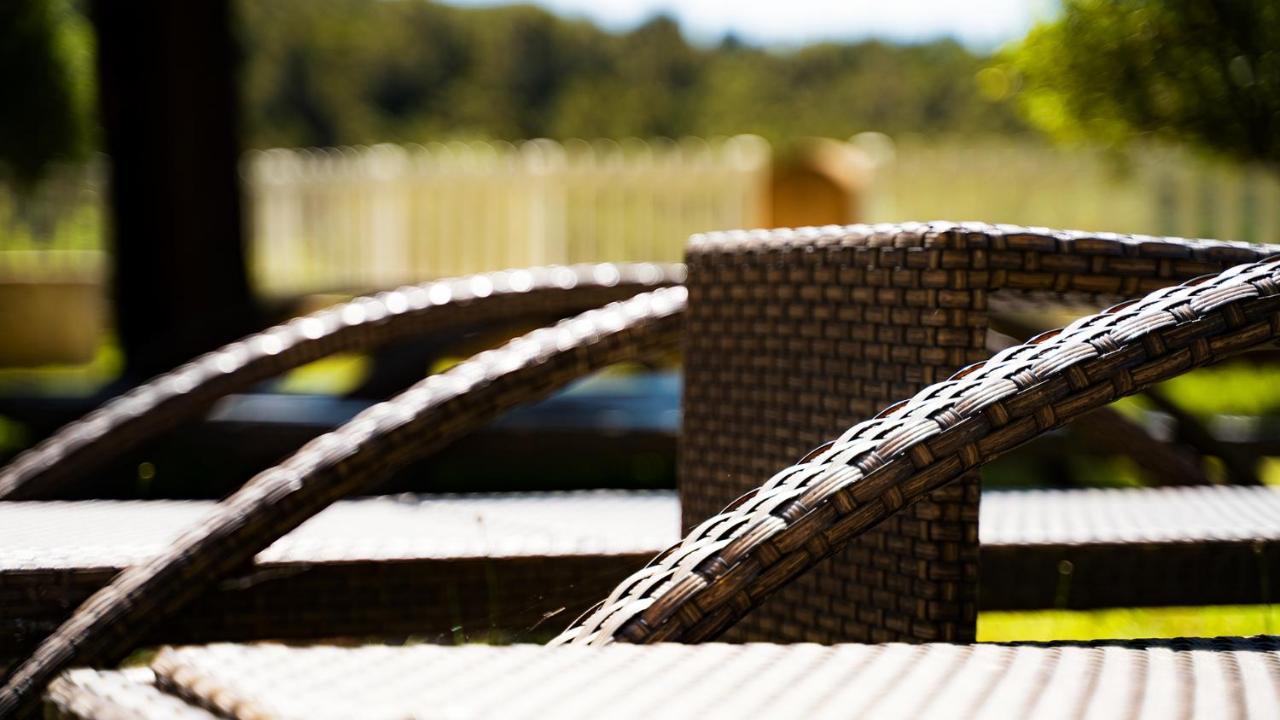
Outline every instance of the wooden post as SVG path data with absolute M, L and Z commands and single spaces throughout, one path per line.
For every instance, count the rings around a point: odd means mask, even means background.
M 855 223 L 863 220 L 860 203 L 870 171 L 870 161 L 852 144 L 826 139 L 810 139 L 799 144 L 791 151 L 783 154 L 775 160 L 771 176 L 770 201 L 771 216 L 768 224 L 773 227 L 797 227 Z
M 237 170 L 239 153 L 230 0 L 93 0 L 91 14 L 97 33 L 101 115 L 107 151 L 111 158 L 110 199 L 114 248 L 113 290 L 116 328 L 125 356 L 127 380 L 135 381 L 154 375 L 257 328 L 258 318 L 247 277 L 241 229 L 241 204 Z

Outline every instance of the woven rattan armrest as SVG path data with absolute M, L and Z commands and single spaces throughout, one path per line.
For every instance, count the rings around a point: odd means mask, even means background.
M 365 350 L 401 338 L 495 319 L 534 315 L 566 315 L 653 288 L 682 282 L 686 270 L 681 265 L 605 264 L 508 271 L 440 281 L 365 297 L 279 325 L 210 353 L 139 386 L 62 429 L 0 470 L 0 501 L 45 498 L 82 479 L 103 462 L 208 408 L 216 399 L 306 363 L 342 351 Z M 847 296 L 831 299 L 856 308 L 861 294 L 908 308 L 933 304 L 958 310 L 985 305 L 984 292 L 1001 289 L 1132 294 L 1234 263 L 1258 259 L 1277 250 L 1269 246 L 975 224 L 920 223 L 721 233 L 695 236 L 690 243 L 690 260 L 698 271 L 692 291 L 714 295 L 726 268 L 749 279 L 763 268 L 800 280 L 797 299 L 822 291 L 823 276 L 838 272 Z M 965 344 L 942 340 L 939 359 L 923 363 L 921 381 L 929 381 L 928 369 L 975 360 L 982 341 L 962 353 Z M 697 482 L 698 489 L 685 502 L 691 517 L 699 517 L 717 506 L 724 489 Z M 858 392 L 865 398 L 851 410 L 868 415 L 877 405 L 877 392 Z M 746 291 L 770 293 L 769 282 L 757 282 Z M 886 386 L 895 392 L 910 386 L 899 381 Z M 697 464 L 684 469 L 696 478 Z M 875 317 L 859 318 L 874 327 Z M 976 325 L 964 336 L 982 331 Z M 695 327 L 704 318 L 695 312 Z
M 0 694 L 0 709 L 28 707 L 52 675 L 72 663 L 107 663 L 126 653 L 149 622 L 180 607 L 214 581 L 248 562 L 256 552 L 337 498 L 375 479 L 381 471 L 427 452 L 517 402 L 539 396 L 590 369 L 642 354 L 673 341 L 685 296 L 681 288 L 641 296 L 616 307 L 565 322 L 554 331 L 540 331 L 428 380 L 394 400 L 371 409 L 343 428 L 308 445 L 287 462 L 258 476 L 165 554 L 142 566 L 131 568 L 87 602 L 29 661 L 15 670 Z M 857 514 L 866 529 L 903 505 L 892 487 L 875 513 L 864 507 Z M 941 470 L 936 467 L 908 488 L 922 492 L 942 486 Z M 856 485 L 862 495 L 892 478 L 887 469 Z M 876 424 L 876 431 L 899 443 L 897 417 Z M 1126 281 L 1085 285 L 1085 290 L 1122 292 L 1132 284 Z M 718 613 L 716 623 L 701 622 L 698 627 L 713 633 L 721 630 L 737 617 Z M 672 606 L 673 596 L 657 602 L 649 595 L 639 601 L 662 610 Z M 586 632 L 570 631 L 573 637 L 599 637 L 599 626 Z M 900 473 L 904 467 L 896 456 L 885 465 Z M 1203 252 L 1229 252 L 1233 247 L 1214 245 Z M 648 637 L 627 624 L 628 638 Z M 628 620 L 638 612 L 636 603 L 628 603 Z M 667 585 L 644 582 L 646 592 Z M 1168 274 L 1159 274 L 1151 283 L 1167 282 Z M 908 265 L 919 255 L 903 252 Z M 813 562 L 829 553 L 813 551 Z M 1182 268 L 1197 267 L 1192 256 Z M 977 459 L 959 469 L 976 468 Z M 616 608 L 605 615 L 616 619 Z
M 364 351 L 398 340 L 500 320 L 564 317 L 660 287 L 681 283 L 684 266 L 668 264 L 624 263 L 535 268 L 481 274 L 421 284 L 357 299 L 280 324 L 209 353 L 133 389 L 65 427 L 0 469 L 0 500 L 44 499 L 81 480 L 111 458 L 207 410 L 218 399 L 310 362 L 341 352 Z
M 577 621 L 554 642 L 596 644 L 615 642 L 700 641 L 713 639 L 778 589 L 896 513 L 1001 454 L 1079 416 L 1153 384 L 1280 337 L 1280 261 L 1244 265 L 1152 293 L 1036 337 L 971 366 L 852 427 L 819 452 L 782 471 L 691 531 L 684 539 L 620 585 L 599 607 Z
M 499 636 L 524 641 L 554 633 L 680 537 L 678 500 L 672 492 L 580 491 L 568 493 L 393 496 L 339 501 L 256 556 L 252 567 L 235 572 L 137 640 L 140 646 L 265 640 L 312 641 L 336 638 L 417 638 L 457 641 Z M 1197 487 L 985 491 L 981 511 L 982 570 L 980 604 L 982 611 L 1253 604 L 1272 602 L 1268 579 L 1280 576 L 1280 488 L 1201 485 Z M 212 508 L 214 501 L 98 501 L 0 503 L 0 667 L 22 658 L 119 572 L 159 551 Z M 1093 413 L 1071 424 L 1093 423 Z
M 619 362 L 639 359 L 673 345 L 678 339 L 686 294 L 682 287 L 661 289 L 600 308 L 525 335 L 427 379 L 393 399 L 370 408 L 339 429 L 310 442 L 282 464 L 257 475 L 159 556 L 125 571 L 81 606 L 27 661 L 11 671 L 0 691 L 0 715 L 33 710 L 46 683 L 68 665 L 111 663 L 124 657 L 147 629 L 232 572 L 247 567 L 257 553 L 336 500 L 370 484 L 395 469 L 492 420 L 512 406 L 544 396 L 586 373 Z
M 685 279 L 683 265 L 603 264 L 507 271 L 433 282 L 361 298 L 271 328 L 210 353 L 133 389 L 62 429 L 0 470 L 0 501 L 48 497 L 120 453 L 207 409 L 215 400 L 296 367 L 337 352 L 366 350 L 394 340 L 467 324 L 532 315 L 568 315 Z M 715 263 L 725 249 L 766 257 L 820 249 L 827 254 L 874 254 L 874 265 L 893 275 L 898 287 L 905 276 L 922 289 L 947 290 L 969 287 L 1133 295 L 1185 277 L 1215 271 L 1228 264 L 1254 260 L 1277 251 L 1267 246 L 976 224 L 930 223 L 722 233 L 694 237 L 689 250 L 694 263 Z M 898 256 L 909 276 L 891 271 Z M 928 249 L 927 253 L 904 254 L 908 249 Z
M 993 317 L 1002 307 L 1062 302 L 1093 307 L 1141 295 L 1159 287 L 1275 254 L 1280 247 L 982 224 L 938 222 L 711 233 L 693 238 L 686 253 L 689 293 L 683 422 L 678 466 L 682 514 L 686 531 L 830 438 L 967 365 L 988 358 L 987 340 Z M 975 471 L 877 527 L 821 567 L 791 585 L 733 629 L 733 640 L 792 642 L 972 641 L 976 629 L 979 559 L 978 521 L 981 486 Z

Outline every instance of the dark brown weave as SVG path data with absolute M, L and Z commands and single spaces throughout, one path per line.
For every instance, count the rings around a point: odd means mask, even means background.
M 252 569 L 219 582 L 178 616 L 151 629 L 141 645 L 239 640 L 417 636 L 439 642 L 490 636 L 527 640 L 547 637 L 679 536 L 678 508 L 673 493 L 597 491 L 483 496 L 400 496 L 339 502 L 257 555 Z M 216 509 L 213 501 L 106 501 L 50 502 L 0 503 L 0 665 L 23 656 L 120 571 L 158 555 L 186 529 Z
M 338 502 L 258 555 L 252 570 L 221 582 L 173 619 L 154 627 L 140 645 L 229 641 L 413 636 L 441 642 L 496 635 L 522 641 L 559 627 L 680 537 L 678 504 L 673 492 L 592 492 L 377 498 Z M 1280 488 L 1206 485 L 1192 488 L 985 492 L 980 525 L 984 566 L 980 599 L 985 610 L 1265 603 L 1274 601 L 1271 580 L 1280 576 Z M 0 502 L 0 665 L 25 654 L 117 573 L 160 552 L 185 529 L 213 509 L 213 501 Z
M 112 400 L 22 454 L 0 470 L 0 501 L 49 498 L 66 486 L 73 485 L 122 452 L 206 411 L 215 400 L 307 363 L 339 352 L 368 350 L 393 341 L 490 322 L 535 319 L 550 321 L 659 287 L 680 283 L 684 267 L 672 264 L 624 263 L 545 267 L 487 273 L 426 283 L 363 297 L 292 320 L 230 344 L 149 381 Z
M 680 465 L 682 507 L 686 530 L 844 429 L 968 364 L 984 359 L 989 299 L 994 291 L 1042 291 L 1050 299 L 1072 294 L 1133 297 L 1177 281 L 1274 254 L 1280 247 L 969 224 L 936 223 L 717 233 L 693 237 L 687 249 L 690 301 L 686 354 L 684 424 Z M 739 624 L 729 637 L 739 640 L 810 641 L 973 640 L 978 592 L 978 478 L 975 474 L 936 492 L 858 541 L 819 570 L 803 577 Z
M 981 515 L 981 603 L 983 610 L 1088 609 L 1115 607 L 1268 604 L 1280 599 L 1280 533 L 1280 489 L 1270 487 L 1202 486 L 1197 487 L 985 492 Z
M 677 641 L 695 642 L 713 639 L 809 569 L 840 552 L 886 520 L 1011 449 L 1113 401 L 1190 370 L 1276 340 L 1280 330 L 1280 258 L 1238 266 L 1113 307 L 1000 352 L 846 430 L 822 450 L 783 470 L 686 534 L 685 538 L 617 587 L 596 610 L 574 622 L 555 642 L 580 644 Z
M 717 635 L 772 592 L 878 523 L 999 453 L 1118 396 L 1275 336 L 1270 319 L 1276 288 L 1273 267 L 1247 266 L 1200 286 L 1180 288 L 1172 295 L 1153 295 L 1136 306 L 1089 319 L 1055 339 L 1009 350 L 969 379 L 939 384 L 929 392 L 974 394 L 916 399 L 886 418 L 857 426 L 812 462 L 784 470 L 743 506 L 711 519 L 638 577 L 623 584 L 601 609 L 565 633 L 565 639 L 581 642 L 710 638 Z M 268 542 L 355 485 L 363 471 L 372 473 L 424 449 L 404 446 L 408 428 L 435 420 L 431 389 L 443 387 L 469 425 L 477 416 L 468 403 L 513 402 L 540 392 L 523 384 L 544 374 L 519 367 L 536 339 L 514 342 L 508 351 L 483 357 L 362 416 L 247 486 L 219 516 L 163 557 L 126 573 L 89 604 L 12 677 L 0 696 L 0 709 L 26 706 L 47 678 L 76 657 L 106 658 L 127 648 L 150 613 L 180 606 L 214 578 L 222 576 Z M 583 348 L 587 357 L 618 360 L 640 334 L 657 346 L 666 334 L 628 326 L 639 298 L 625 308 L 564 324 L 557 335 L 568 338 L 584 325 L 587 336 L 602 332 L 603 357 L 592 355 L 593 345 Z M 1143 285 L 1140 280 L 1106 278 L 1074 289 L 1118 292 Z M 657 315 L 668 322 L 682 303 L 671 297 Z M 508 384 L 463 392 L 490 378 L 491 372 Z M 438 430 L 444 437 L 463 428 L 445 423 Z M 848 454 L 856 465 L 827 464 Z M 1232 248 L 1214 244 L 1205 253 Z M 1112 241 L 1123 256 L 1125 242 Z M 984 409 L 972 417 L 964 407 Z M 1010 274 L 1008 287 L 1022 287 Z
M 9 672 L 0 691 L 0 717 L 34 712 L 45 685 L 63 669 L 76 662 L 91 664 L 118 662 L 154 626 L 223 579 L 249 566 L 256 554 L 330 504 L 492 420 L 515 405 L 543 397 L 584 374 L 618 362 L 639 360 L 670 346 L 679 335 L 686 294 L 684 288 L 669 288 L 644 294 L 570 318 L 553 327 L 536 330 L 424 380 L 393 399 L 369 408 L 340 428 L 309 443 L 283 463 L 258 475 L 159 555 L 124 572 L 85 603 L 24 662 Z

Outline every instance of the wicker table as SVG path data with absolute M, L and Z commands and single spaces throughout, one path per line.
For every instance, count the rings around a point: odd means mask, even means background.
M 69 720 L 238 718 L 243 720 L 453 718 L 720 718 L 767 717 L 822 718 L 1153 718 L 1280 718 L 1280 642 L 1275 637 L 1051 646 L 959 645 L 680 645 L 555 648 L 524 646 L 305 648 L 227 645 L 166 650 L 146 669 L 119 672 L 73 671 L 54 683 L 46 700 L 50 717 Z
M 679 538 L 679 507 L 674 492 L 578 492 L 497 496 L 402 496 L 339 502 L 258 555 L 255 569 L 226 582 L 179 616 L 152 631 L 146 644 L 268 639 L 417 636 L 441 642 L 481 638 L 532 639 L 558 627 Z M 1267 602 L 1266 578 L 1280 576 L 1280 491 L 1268 487 L 1206 487 L 1064 491 L 997 491 L 985 493 L 981 517 L 983 576 L 981 606 L 990 610 Z M 0 503 L 0 658 L 19 656 L 120 570 L 159 551 L 187 526 L 212 509 L 213 502 L 125 501 Z
M 974 472 L 984 463 L 1107 403 L 1197 367 L 1273 341 L 1280 335 L 1280 270 L 1275 262 L 1251 262 L 1273 249 L 970 226 L 912 225 L 886 229 L 840 228 L 774 237 L 765 234 L 761 254 L 747 242 L 730 249 L 725 258 L 763 259 L 763 278 L 780 278 L 784 312 L 790 286 L 811 303 L 845 270 L 855 306 L 843 317 L 839 306 L 824 308 L 850 332 L 871 334 L 849 338 L 847 359 L 872 373 L 857 379 L 852 402 L 826 408 L 838 419 L 927 385 L 764 479 L 749 462 L 742 473 L 723 465 L 721 486 L 705 485 L 702 500 L 744 482 L 748 492 L 699 524 L 557 637 L 556 645 L 711 641 L 768 599 L 756 627 L 788 636 L 810 632 L 964 639 L 976 611 L 978 488 Z M 38 693 L 68 664 L 112 662 L 133 648 L 149 627 L 251 562 L 254 555 L 325 507 L 415 457 L 428 453 L 515 404 L 542 396 L 582 373 L 670 348 L 687 301 L 706 288 L 691 269 L 690 287 L 653 291 L 527 335 L 426 380 L 304 448 L 282 464 L 260 474 L 152 560 L 130 567 L 90 600 L 5 681 L 0 709 L 33 710 Z M 1002 289 L 1132 294 L 1166 286 L 1180 277 L 1248 262 L 1150 295 L 1031 339 L 948 377 L 946 368 L 981 352 L 987 292 Z M 713 351 L 711 365 L 690 361 L 690 387 L 703 387 L 696 373 L 707 369 L 734 393 L 763 390 L 761 410 L 739 407 L 729 417 L 748 418 L 766 431 L 796 429 L 769 403 L 788 400 L 731 366 L 716 366 Z M 785 344 L 810 371 L 820 369 L 820 347 L 843 347 L 804 317 L 804 303 L 794 303 L 799 340 Z M 854 577 L 810 574 L 811 582 L 790 584 L 805 572 L 847 550 Z M 760 455 L 760 444 L 725 456 L 731 444 L 698 445 L 695 463 Z M 690 337 L 712 339 L 716 319 L 690 312 Z M 717 436 L 713 420 L 688 418 L 688 433 Z M 750 308 L 752 283 L 743 299 L 725 296 L 724 307 Z M 794 270 L 771 268 L 770 258 L 801 261 Z M 884 378 L 867 352 L 892 363 Z M 805 258 L 834 262 L 820 274 Z M 780 358 L 755 355 L 776 371 Z M 798 382 L 796 400 L 804 401 L 808 387 Z M 694 243 L 690 261 L 708 255 Z

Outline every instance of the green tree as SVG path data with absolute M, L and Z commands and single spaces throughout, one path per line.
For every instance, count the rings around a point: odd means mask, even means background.
M 846 44 L 830 43 L 781 52 L 752 47 L 731 38 L 711 49 L 689 44 L 675 21 L 661 15 L 626 33 L 611 34 L 588 22 L 566 20 L 534 6 L 459 8 L 418 0 L 272 0 L 268 2 L 239 2 L 241 35 L 246 57 L 244 79 L 247 138 L 252 146 L 360 144 L 386 141 L 417 142 L 455 138 L 604 137 L 757 133 L 777 142 L 808 134 L 843 138 L 862 130 L 933 133 L 1018 131 L 1026 128 L 1006 104 L 987 102 L 978 93 L 977 74 L 988 60 L 949 40 L 905 46 L 874 41 Z
M 673 136 L 694 132 L 694 110 L 699 96 L 705 89 L 700 84 L 707 56 L 686 43 L 676 22 L 669 17 L 658 16 L 627 33 L 617 36 L 605 35 L 596 29 L 599 64 L 570 66 L 564 90 L 557 99 L 555 120 L 550 129 L 552 135 L 588 137 L 653 136 Z
M 90 122 L 92 59 L 91 33 L 85 20 L 67 0 L 6 0 L 0 4 L 0 87 L 6 88 L 8 99 L 0 117 L 0 163 L 7 165 L 21 183 L 29 183 L 37 179 L 50 161 L 80 157 L 87 150 Z
M 1066 0 L 1061 18 L 1035 27 L 990 78 L 997 94 L 1004 83 L 1022 84 L 1017 93 L 1019 107 L 1032 124 L 1060 138 L 1091 138 L 1120 143 L 1142 135 L 1161 136 L 1201 147 L 1238 160 L 1255 161 L 1280 169 L 1280 0 Z

